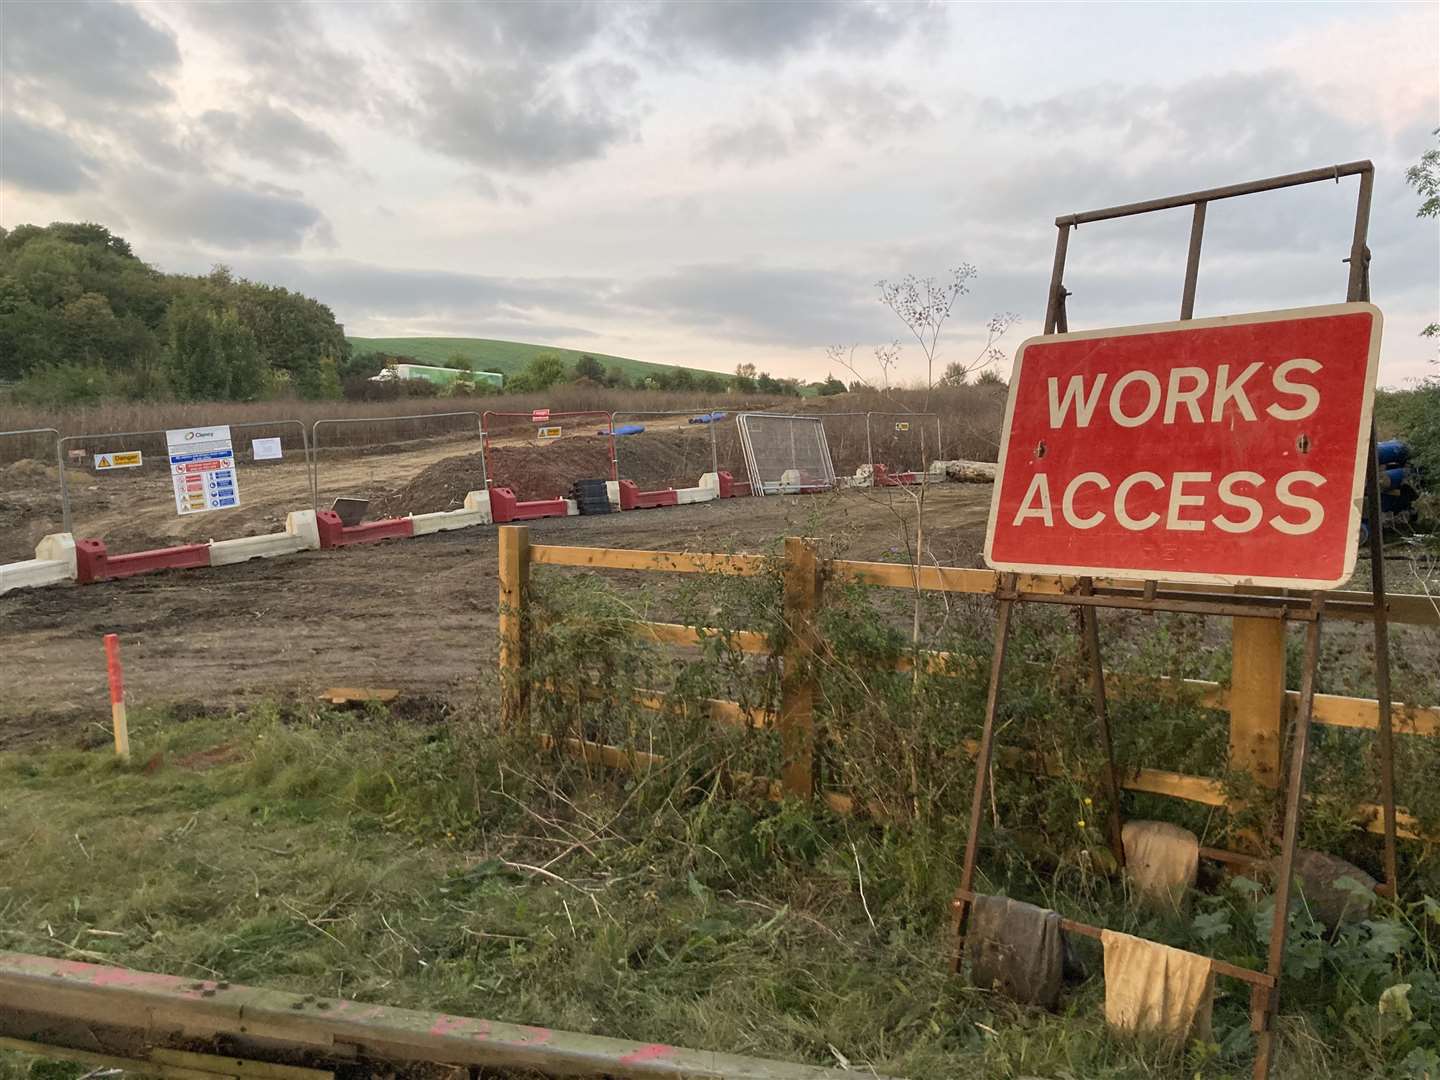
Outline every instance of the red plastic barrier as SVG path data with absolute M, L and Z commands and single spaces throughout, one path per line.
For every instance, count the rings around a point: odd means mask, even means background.
M 84 584 L 128 577 L 165 569 L 206 567 L 210 565 L 210 544 L 192 544 L 110 556 L 102 539 L 84 539 L 76 542 L 77 582 Z
M 719 471 L 717 475 L 719 486 L 719 493 L 718 497 L 722 499 L 734 497 L 734 487 L 735 485 L 733 475 L 727 471 Z
M 634 481 L 622 480 L 618 482 L 620 506 L 621 511 L 678 505 L 678 493 L 673 489 L 666 489 L 651 491 L 640 491 Z
M 549 517 L 567 516 L 569 512 L 566 500 L 562 498 L 519 502 L 512 489 L 502 487 L 490 488 L 490 499 L 493 522 L 503 523 Z
M 353 526 L 344 526 L 338 514 L 333 511 L 322 511 L 316 515 L 321 549 L 327 549 L 363 543 L 371 543 L 394 538 L 407 538 L 413 536 L 413 521 L 409 517 L 384 519 L 373 522 L 366 522 Z
M 879 464 L 872 465 L 874 486 L 910 486 L 920 482 L 918 474 L 914 472 L 906 472 L 890 475 L 886 466 Z

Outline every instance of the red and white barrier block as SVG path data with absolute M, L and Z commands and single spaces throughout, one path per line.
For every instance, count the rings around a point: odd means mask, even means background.
M 413 535 L 422 535 L 485 524 L 492 524 L 493 518 L 489 491 L 472 491 L 467 494 L 462 508 L 450 511 L 417 514 L 411 516 Z
M 285 532 L 265 535 L 210 542 L 209 565 L 216 566 L 238 563 L 257 558 L 269 558 L 291 554 L 301 551 L 319 549 L 321 545 L 316 513 L 312 509 L 287 513 Z
M 0 564 L 0 594 L 20 588 L 41 586 L 76 580 L 77 573 L 76 545 L 73 536 L 67 532 L 44 536 L 36 547 L 34 559 L 4 564 Z

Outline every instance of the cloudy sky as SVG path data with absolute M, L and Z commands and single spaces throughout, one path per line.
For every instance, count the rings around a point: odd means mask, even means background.
M 993 311 L 1022 315 L 1010 345 L 1039 330 L 1058 214 L 1368 157 L 1377 164 L 1371 289 L 1387 317 L 1382 382 L 1422 375 L 1436 350 L 1416 335 L 1440 303 L 1440 229 L 1413 216 L 1418 201 L 1402 179 L 1440 127 L 1440 4 L 1211 4 L 585 3 L 112 3 L 0 2 L 0 223 L 97 220 L 130 239 L 142 257 L 165 270 L 200 272 L 217 263 L 321 297 L 353 334 L 495 336 L 726 370 L 746 360 L 780 375 L 823 376 L 826 345 L 853 345 L 868 376 L 870 350 L 905 331 L 876 298 L 875 281 L 973 263 L 980 272 L 956 312 L 943 359 L 973 359 Z M 1211 206 L 1196 312 L 1205 315 L 1343 300 L 1354 179 Z M 1189 212 L 1082 227 L 1069 246 L 1072 328 L 1170 320 L 1177 313 Z M 902 377 L 920 374 L 918 351 L 902 352 Z

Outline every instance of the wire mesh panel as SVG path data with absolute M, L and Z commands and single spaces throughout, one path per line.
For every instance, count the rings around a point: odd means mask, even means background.
M 868 434 L 866 428 L 866 412 L 833 412 L 822 414 L 827 441 L 831 452 L 833 467 L 839 476 L 852 476 L 860 466 L 871 462 Z
M 59 444 L 62 510 L 69 528 L 77 537 L 104 539 L 109 550 L 116 553 L 283 531 L 287 512 L 309 508 L 314 500 L 307 434 L 298 419 L 207 425 L 203 430 L 228 429 L 229 452 L 222 469 L 212 471 L 214 476 L 227 475 L 228 498 L 207 503 L 201 495 L 195 505 L 181 513 L 179 492 L 186 477 L 194 480 L 196 491 L 203 492 L 212 473 L 205 462 L 171 463 L 171 444 L 166 429 L 65 436 Z
M 34 557 L 34 545 L 47 533 L 62 531 L 62 510 L 57 461 L 59 432 L 52 428 L 0 431 L 0 562 L 19 561 Z
M 892 413 L 872 412 L 867 415 L 868 440 L 872 455 L 871 464 L 883 464 L 891 473 L 924 472 L 932 461 L 940 460 L 940 419 L 936 414 L 918 413 Z
M 675 411 L 618 411 L 613 414 L 617 465 L 619 478 L 633 481 L 643 490 L 696 486 L 704 473 L 718 470 L 717 429 L 726 419 L 725 414 L 712 409 Z
M 482 417 L 489 487 L 509 487 L 524 501 L 568 496 L 576 480 L 615 480 L 616 439 L 612 434 L 612 413 L 597 410 L 555 411 L 541 408 L 527 412 L 486 411 Z
M 318 509 L 328 509 L 338 497 L 368 501 L 365 517 L 371 519 L 454 509 L 462 505 L 466 492 L 484 488 L 486 468 L 479 411 L 469 410 L 421 414 L 317 420 L 312 428 Z
M 837 481 L 821 417 L 758 413 L 740 413 L 737 420 L 753 493 L 757 495 L 833 489 Z

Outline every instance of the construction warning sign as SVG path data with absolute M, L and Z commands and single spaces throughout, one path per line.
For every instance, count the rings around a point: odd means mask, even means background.
M 238 480 L 236 475 L 234 454 L 228 424 L 209 428 L 168 430 L 166 434 L 177 513 L 183 515 L 239 506 Z
M 1337 587 L 1354 568 L 1382 320 L 1379 310 L 1368 304 L 1347 304 L 1032 338 L 1019 348 L 1011 380 L 985 548 L 987 564 L 1004 571 L 1317 588 Z
M 902 422 L 895 422 L 895 432 L 908 432 L 910 428 L 909 422 Z
M 142 451 L 126 451 L 128 452 L 98 453 L 93 460 L 96 471 L 141 467 L 143 463 Z
M 537 436 L 539 440 L 544 441 L 559 439 L 562 434 L 562 428 L 559 426 L 548 426 L 537 429 Z

